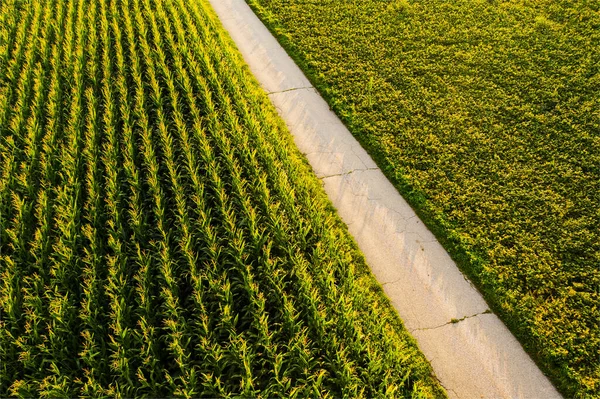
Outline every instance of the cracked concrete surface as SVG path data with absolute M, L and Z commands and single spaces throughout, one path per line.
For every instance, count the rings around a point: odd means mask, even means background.
M 298 68 L 243 0 L 209 0 L 255 75 L 289 128 L 299 149 L 307 158 L 317 176 L 322 180 L 325 190 L 363 252 L 372 271 L 434 369 L 436 376 L 451 398 L 556 398 L 561 397 L 497 317 L 489 312 L 488 306 L 476 289 L 460 272 L 451 258 L 383 174 L 371 158 L 352 136 Z
M 377 168 L 368 168 L 366 169 L 355 169 L 345 172 L 332 175 L 324 176 L 320 178 L 322 180 L 334 177 L 338 177 L 348 175 L 353 173 L 356 172 L 368 170 L 380 170 Z M 306 154 L 304 155 L 308 155 L 310 154 Z
M 460 319 L 452 319 L 449 321 L 443 324 L 436 326 L 431 327 L 421 328 L 414 329 L 409 331 L 411 334 L 416 331 L 421 331 L 434 330 L 445 326 L 451 324 L 455 324 L 470 318 L 476 317 L 484 314 L 488 314 L 492 312 L 488 308 L 486 311 L 475 314 L 469 316 L 465 316 Z
M 284 90 L 272 92 L 268 92 L 265 94 L 269 95 L 281 93 L 298 90 L 308 89 L 312 89 L 313 87 L 311 86 L 307 86 L 309 87 L 302 87 L 292 88 Z

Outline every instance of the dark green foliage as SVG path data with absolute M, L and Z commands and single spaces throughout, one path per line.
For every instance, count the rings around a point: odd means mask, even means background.
M 431 376 L 431 370 L 366 267 L 363 260 L 263 91 L 259 88 L 205 1 L 167 0 L 63 0 L 29 1 L 5 0 L 0 5 L 0 397 L 439 397 L 445 394 Z
M 304 69 L 337 112 L 465 270 L 481 288 L 493 308 L 498 311 L 534 357 L 568 397 L 600 397 L 600 15 L 597 1 L 399 0 L 252 0 L 248 1 Z

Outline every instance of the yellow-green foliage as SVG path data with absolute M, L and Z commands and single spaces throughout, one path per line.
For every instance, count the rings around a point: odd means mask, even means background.
M 363 260 L 264 93 L 256 83 L 205 1 L 171 0 L 5 0 L 0 5 L 0 397 L 439 397 L 445 394 L 431 376 L 431 370 L 365 266 Z
M 579 0 L 319 0 L 252 0 L 248 1 L 281 40 L 354 133 L 466 271 L 482 289 L 493 306 L 567 396 L 600 397 L 600 2 Z

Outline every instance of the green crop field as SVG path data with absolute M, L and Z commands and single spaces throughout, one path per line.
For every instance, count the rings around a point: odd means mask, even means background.
M 393 182 L 482 292 L 537 362 L 567 397 L 600 397 L 600 2 L 585 0 L 247 0 Z
M 304 159 L 295 148 L 287 130 L 204 0 L 1 0 L 0 13 L 0 397 L 380 397 L 445 397 L 428 365 L 377 284 Z

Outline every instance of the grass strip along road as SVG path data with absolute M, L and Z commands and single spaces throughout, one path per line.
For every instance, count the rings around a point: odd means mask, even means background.
M 205 1 L 163 0 L 4 0 L 0 5 L 0 391 L 2 397 L 410 397 L 444 397 L 444 393 L 431 376 L 431 370 L 377 285 L 304 159 L 295 148 L 288 132 Z
M 590 1 L 362 0 L 248 0 L 252 6 L 403 195 L 409 201 L 462 268 L 482 290 L 487 300 L 567 397 L 600 397 L 600 5 Z

